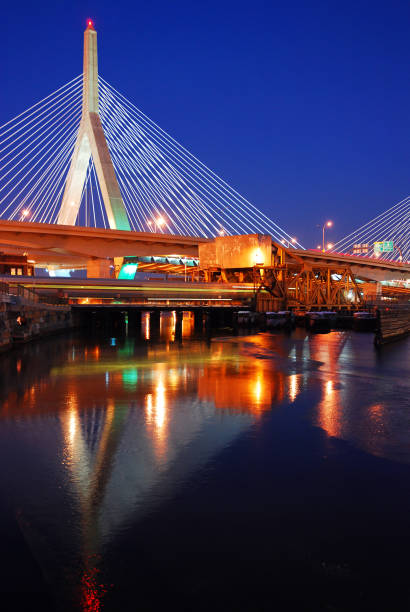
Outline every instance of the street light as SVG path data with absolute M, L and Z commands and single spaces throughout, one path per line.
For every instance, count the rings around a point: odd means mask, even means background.
M 160 216 L 155 219 L 149 219 L 147 220 L 147 224 L 151 229 L 153 225 L 155 225 L 159 228 L 162 228 L 166 223 L 166 221 L 164 217 Z
M 23 221 L 28 215 L 29 217 L 30 211 L 28 209 L 24 209 L 21 214 L 21 219 L 19 220 Z
M 403 260 L 403 256 L 401 248 L 399 245 L 394 245 L 394 249 L 399 251 L 399 259 L 398 257 L 400 264 Z
M 333 226 L 333 222 L 332 221 L 328 221 L 324 223 L 322 227 L 322 252 L 325 252 L 325 228 L 327 227 L 329 228 Z M 320 225 L 316 226 L 319 227 L 320 227 Z
M 291 240 L 287 239 L 282 239 L 282 244 L 283 244 L 288 247 L 289 247 L 291 243 L 294 244 L 298 243 L 296 238 L 291 238 Z

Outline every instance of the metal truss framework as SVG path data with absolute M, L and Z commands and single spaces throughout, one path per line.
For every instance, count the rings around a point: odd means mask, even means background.
M 204 271 L 206 282 L 248 282 L 253 283 L 257 309 L 263 311 L 292 308 L 305 310 L 318 309 L 338 309 L 355 310 L 363 305 L 363 298 L 353 274 L 349 266 L 341 265 L 326 265 L 322 264 L 312 265 L 303 262 L 290 264 L 289 263 L 270 266 L 256 266 L 252 269 L 244 270 L 227 270 L 215 268 Z

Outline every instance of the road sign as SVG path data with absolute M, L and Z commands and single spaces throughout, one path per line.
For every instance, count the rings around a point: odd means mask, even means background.
M 375 242 L 374 245 L 374 252 L 376 253 L 380 253 L 393 252 L 394 248 L 394 246 L 393 241 L 383 241 L 379 242 Z
M 368 254 L 371 249 L 371 245 L 368 243 L 357 243 L 359 244 L 354 244 L 353 249 L 353 254 Z

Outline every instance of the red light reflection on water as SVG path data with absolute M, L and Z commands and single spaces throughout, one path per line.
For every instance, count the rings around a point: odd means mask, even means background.
M 108 589 L 105 584 L 98 583 L 98 575 L 100 571 L 97 567 L 86 568 L 81 579 L 82 609 L 85 612 L 99 612 L 102 608 L 102 600 Z

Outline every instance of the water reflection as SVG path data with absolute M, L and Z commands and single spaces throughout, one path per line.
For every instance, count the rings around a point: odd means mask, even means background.
M 292 337 L 264 334 L 247 338 L 175 343 L 175 316 L 171 313 L 163 319 L 158 341 L 150 341 L 150 316 L 144 312 L 141 325 L 142 338 L 109 339 L 105 342 L 57 339 L 43 343 L 40 360 L 36 345 L 24 347 L 18 354 L 5 356 L 0 373 L 0 429 L 15 440 L 16 458 L 26 452 L 26 431 L 31 437 L 29 447 L 34 448 L 41 459 L 32 466 L 33 477 L 40 472 L 47 490 L 62 489 L 65 496 L 68 527 L 63 543 L 58 540 L 58 555 L 78 556 L 84 610 L 98 610 L 106 588 L 98 575 L 100 555 L 115 537 L 177 493 L 183 483 L 206 466 L 210 467 L 219 453 L 266 421 L 276 406 L 289 413 L 288 427 L 293 428 L 294 406 L 303 407 L 305 417 L 331 437 L 347 440 L 370 453 L 404 461 L 410 461 L 403 432 L 410 429 L 406 391 L 393 403 L 394 389 L 409 383 L 397 364 L 397 378 L 385 377 L 370 353 L 349 334 L 307 335 L 299 330 Z M 27 506 L 29 513 L 48 513 L 41 498 Z M 192 333 L 194 319 L 190 316 L 182 319 L 182 335 Z M 45 554 L 42 564 L 51 564 L 54 560 Z
M 177 311 L 165 311 L 161 312 L 160 316 L 156 313 L 152 311 L 146 311 L 141 314 L 141 337 L 145 340 L 149 341 L 154 337 L 167 342 L 174 342 L 178 339 L 176 337 L 177 323 Z M 193 336 L 194 328 L 194 313 L 189 311 L 185 311 L 178 314 L 181 318 L 181 325 L 180 332 L 181 338 L 186 339 Z

